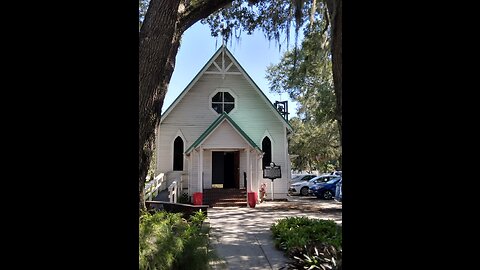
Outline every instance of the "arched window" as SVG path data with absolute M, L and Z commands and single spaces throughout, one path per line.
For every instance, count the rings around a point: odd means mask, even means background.
M 174 146 L 173 165 L 173 170 L 176 171 L 183 171 L 183 160 L 184 144 L 182 139 L 180 136 L 176 136 L 178 137 L 174 140 Z
M 271 140 L 267 137 L 265 137 L 262 141 L 262 150 L 264 153 L 262 161 L 262 168 L 266 168 L 264 167 L 269 166 L 272 161 L 272 153 Z

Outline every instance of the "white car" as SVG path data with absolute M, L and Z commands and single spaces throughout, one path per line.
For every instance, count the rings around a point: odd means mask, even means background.
M 308 181 L 302 181 L 291 184 L 290 188 L 288 190 L 289 195 L 298 195 L 305 196 L 309 194 L 309 188 L 315 184 L 327 182 L 332 179 L 334 178 L 338 178 L 341 176 L 335 175 L 322 175 L 313 178 Z
M 292 175 L 290 182 L 292 184 L 296 182 L 303 181 L 307 181 L 315 177 L 317 177 L 317 175 L 313 174 L 298 174 L 296 175 Z

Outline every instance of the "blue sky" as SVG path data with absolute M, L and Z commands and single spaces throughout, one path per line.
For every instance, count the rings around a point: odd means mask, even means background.
M 162 113 L 167 109 L 206 63 L 215 52 L 221 45 L 221 39 L 212 37 L 208 25 L 204 25 L 198 22 L 187 30 L 183 36 L 176 60 L 176 64 L 164 102 Z M 289 99 L 288 94 L 284 93 L 280 95 L 275 93 L 270 93 L 268 81 L 265 77 L 267 65 L 279 63 L 281 57 L 287 47 L 286 41 L 282 43 L 282 48 L 280 52 L 274 41 L 268 41 L 260 31 L 256 31 L 252 36 L 242 32 L 240 41 L 233 40 L 228 42 L 227 47 L 250 76 L 270 100 L 272 103 L 278 100 L 289 100 L 289 108 L 290 118 L 296 115 L 296 103 Z M 290 50 L 294 45 L 294 33 L 292 30 L 290 41 Z M 299 45 L 301 41 L 301 36 L 299 36 Z

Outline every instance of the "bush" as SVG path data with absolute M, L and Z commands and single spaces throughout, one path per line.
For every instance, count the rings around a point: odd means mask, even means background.
M 342 270 L 342 251 L 337 249 L 332 245 L 319 244 L 321 245 L 317 248 L 316 246 L 306 246 L 302 249 L 295 249 L 295 251 L 292 251 L 292 255 L 293 261 L 287 265 L 289 269 L 329 269 Z
M 162 211 L 151 214 L 145 211 L 140 218 L 139 231 L 139 269 L 208 269 L 209 265 L 209 261 L 213 258 L 215 254 L 208 250 L 208 232 L 201 232 L 201 226 L 206 217 L 204 213 L 200 211 L 191 216 L 188 222 L 178 213 L 169 213 Z
M 275 241 L 276 247 L 286 252 L 287 256 L 295 261 L 289 266 L 293 269 L 301 269 L 305 267 L 310 269 L 314 268 L 325 269 L 341 269 L 342 243 L 342 236 L 341 227 L 337 225 L 334 221 L 326 220 L 310 219 L 306 217 L 287 217 L 276 222 L 271 227 Z
M 277 248 L 279 248 L 287 251 L 297 247 L 302 247 L 306 245 L 321 243 L 333 245 L 337 248 L 340 248 L 342 244 L 342 235 L 341 228 L 334 221 L 326 220 L 310 219 L 306 217 L 288 217 L 278 221 L 271 226 Z
M 184 247 L 184 242 L 181 235 L 185 230 L 187 226 L 186 222 L 182 220 L 180 214 L 171 214 L 162 211 L 152 214 L 146 212 L 140 217 L 139 238 L 139 269 L 170 269 L 174 262 L 176 255 L 182 252 Z

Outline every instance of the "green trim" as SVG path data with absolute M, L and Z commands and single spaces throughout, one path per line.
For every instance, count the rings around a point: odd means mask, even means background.
M 213 131 L 219 124 L 221 120 L 225 118 L 224 115 L 226 113 L 222 113 L 197 139 L 185 152 L 185 153 L 189 153 L 192 149 L 196 147 Z
M 231 118 L 224 112 L 225 117 L 236 129 L 249 143 L 252 147 L 257 149 L 260 151 L 262 151 L 248 135 L 237 125 L 235 121 Z
M 165 111 L 161 116 L 160 119 L 162 119 L 167 113 L 170 109 L 174 109 L 173 108 L 179 100 L 187 91 L 201 74 L 208 68 L 210 62 L 215 59 L 218 55 L 222 48 L 222 46 L 220 46 L 220 47 L 212 56 L 206 63 L 202 68 L 181 93 L 177 97 L 171 105 Z
M 223 112 L 198 138 L 185 152 L 186 154 L 190 153 L 193 149 L 200 145 L 223 121 L 226 118 L 229 122 L 241 135 L 253 148 L 259 150 L 261 153 L 262 151 L 248 135 L 237 125 L 233 119 L 229 117 L 227 113 Z
M 268 98 L 258 86 L 255 82 L 243 68 L 237 60 L 229 50 L 225 47 L 229 55 L 238 65 L 243 73 L 246 74 L 248 78 L 252 81 L 254 85 L 257 89 L 263 96 L 268 102 L 267 103 L 271 105 L 271 106 L 281 119 L 287 124 L 291 131 L 293 131 L 293 128 L 289 123 L 280 113 L 270 101 Z

